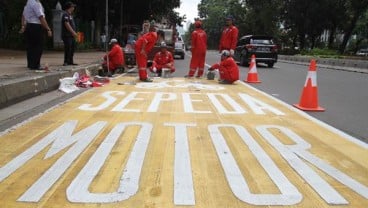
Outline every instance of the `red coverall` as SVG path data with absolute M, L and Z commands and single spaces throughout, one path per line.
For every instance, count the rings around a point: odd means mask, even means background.
M 191 60 L 190 65 L 189 77 L 193 77 L 198 67 L 198 71 L 197 76 L 200 77 L 203 75 L 204 71 L 205 61 L 207 46 L 207 36 L 206 32 L 202 29 L 201 28 L 197 28 L 192 32 L 191 37 L 191 48 L 192 56 Z
M 226 50 L 235 50 L 237 44 L 238 38 L 238 28 L 233 25 L 230 26 L 225 28 L 224 29 L 221 36 L 219 48 L 219 51 Z
M 118 68 L 124 66 L 125 61 L 124 58 L 124 54 L 122 49 L 119 44 L 115 43 L 108 54 L 109 61 L 108 63 L 108 67 L 109 71 L 115 72 L 114 71 Z M 104 61 L 103 65 L 106 66 L 107 62 L 106 63 L 107 59 L 105 54 L 104 60 L 105 58 L 105 63 Z
M 160 51 L 155 54 L 153 61 L 152 66 L 150 69 L 151 72 L 155 72 L 153 71 L 153 67 L 157 69 L 156 73 L 161 74 L 162 70 L 162 68 L 169 68 L 171 73 L 175 72 L 174 61 L 174 59 L 172 54 L 170 51 L 164 50 L 166 51 Z
M 210 68 L 214 69 L 218 69 L 219 71 L 220 76 L 220 80 L 224 80 L 228 81 L 232 83 L 238 80 L 239 80 L 239 69 L 236 63 L 232 57 L 226 57 L 219 63 L 215 64 Z
M 147 58 L 148 54 L 152 49 L 157 41 L 158 37 L 156 32 L 151 31 L 141 36 L 136 42 L 135 49 L 136 61 L 138 66 L 139 72 L 139 78 L 142 80 L 147 79 L 148 77 L 146 69 L 147 63 Z

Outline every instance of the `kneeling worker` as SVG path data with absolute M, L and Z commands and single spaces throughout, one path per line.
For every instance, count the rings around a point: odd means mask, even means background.
M 231 84 L 236 81 L 239 80 L 239 69 L 236 63 L 230 54 L 230 51 L 224 49 L 221 53 L 221 62 L 213 65 L 207 70 L 212 71 L 218 69 L 220 78 L 219 81 L 220 84 Z
M 153 62 L 151 68 L 150 66 L 150 71 L 159 75 L 157 76 L 161 76 L 163 68 L 164 69 L 168 69 L 170 72 L 171 73 L 175 72 L 174 61 L 174 60 L 173 56 L 171 52 L 167 50 L 167 47 L 165 42 L 162 42 L 160 46 L 160 51 L 156 53 L 153 59 Z
M 124 57 L 123 51 L 117 40 L 118 39 L 111 39 L 109 43 L 109 44 L 111 47 L 111 49 L 108 54 L 104 56 L 104 60 L 103 67 L 105 73 L 108 73 L 108 75 L 114 74 L 116 71 L 116 70 L 121 68 L 124 71 L 125 62 Z

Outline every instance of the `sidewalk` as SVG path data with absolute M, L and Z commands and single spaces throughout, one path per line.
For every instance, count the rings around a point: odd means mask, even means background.
M 84 52 L 76 52 L 74 58 L 74 59 L 78 66 L 62 66 L 63 63 L 64 51 L 44 51 L 41 60 L 41 65 L 44 66 L 48 64 L 50 72 L 38 72 L 32 71 L 26 68 L 27 63 L 26 58 L 26 51 L 19 51 L 0 49 L 0 109 L 18 102 L 41 94 L 47 92 L 52 91 L 57 89 L 59 85 L 59 79 L 66 77 L 71 77 L 76 72 L 83 72 L 87 69 L 92 71 L 98 68 L 101 58 L 106 54 L 102 51 Z

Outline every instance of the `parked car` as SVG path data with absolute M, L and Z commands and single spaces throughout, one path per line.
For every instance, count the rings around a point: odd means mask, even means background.
M 368 48 L 364 49 L 359 49 L 356 54 L 356 55 L 361 56 L 368 56 Z
M 183 40 L 182 37 L 179 36 L 175 42 L 174 55 L 175 56 L 180 56 L 181 59 L 185 59 L 185 45 Z
M 240 65 L 244 66 L 248 66 L 251 60 L 251 56 L 254 54 L 256 58 L 256 63 L 264 63 L 268 65 L 271 69 L 277 61 L 278 57 L 278 46 L 274 42 L 273 37 L 269 36 L 257 35 L 248 35 L 241 37 L 238 41 L 237 46 L 234 52 L 234 58 Z

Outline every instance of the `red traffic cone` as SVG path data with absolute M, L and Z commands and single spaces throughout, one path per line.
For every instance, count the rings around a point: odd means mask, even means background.
M 316 61 L 312 59 L 310 65 L 308 73 L 302 94 L 300 100 L 299 104 L 294 104 L 294 106 L 302 110 L 309 111 L 325 111 L 325 109 L 319 106 L 318 105 L 318 97 L 317 80 L 316 65 Z
M 251 62 L 249 67 L 249 71 L 247 76 L 247 80 L 243 80 L 246 82 L 251 83 L 261 83 L 260 79 L 259 81 L 258 78 L 258 77 L 256 65 L 256 58 L 254 54 L 251 57 Z

